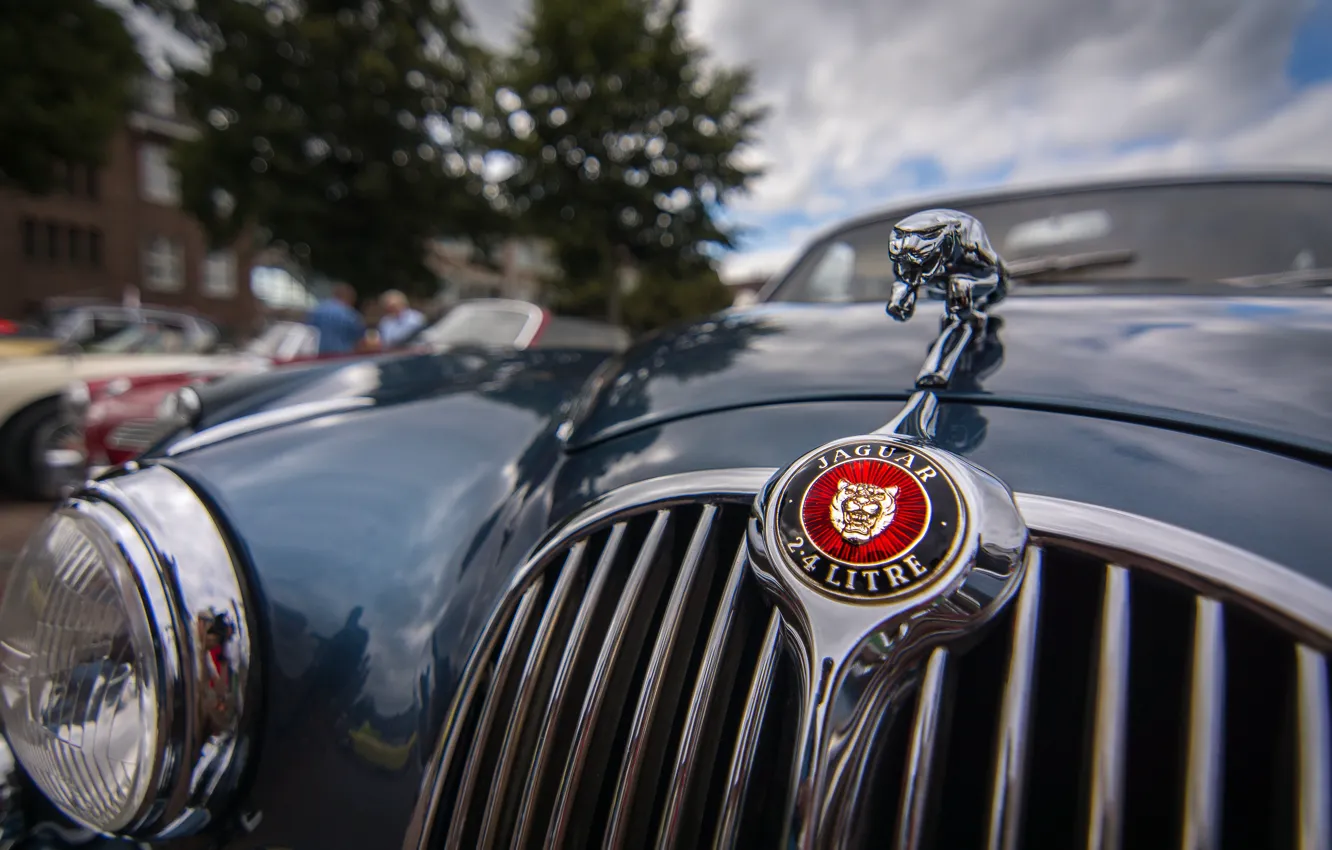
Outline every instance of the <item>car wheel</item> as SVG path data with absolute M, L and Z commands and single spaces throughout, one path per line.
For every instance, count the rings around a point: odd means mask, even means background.
M 0 446 L 0 462 L 3 466 L 4 477 L 12 494 L 20 498 L 35 500 L 55 499 L 60 496 L 60 483 L 50 470 L 48 452 L 65 449 L 74 427 L 62 421 L 58 399 L 47 399 L 32 405 L 15 416 L 4 430 L 3 442 Z

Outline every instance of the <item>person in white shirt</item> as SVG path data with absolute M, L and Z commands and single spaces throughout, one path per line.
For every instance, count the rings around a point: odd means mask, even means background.
M 395 347 L 403 342 L 424 325 L 424 315 L 411 307 L 402 291 L 390 290 L 381 295 L 381 304 L 385 312 L 378 326 L 381 347 L 386 348 Z

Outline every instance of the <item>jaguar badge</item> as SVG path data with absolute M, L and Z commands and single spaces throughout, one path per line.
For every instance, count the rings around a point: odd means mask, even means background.
M 853 601 L 875 601 L 910 595 L 927 586 L 955 550 L 964 528 L 962 505 L 952 479 L 925 448 L 907 448 L 879 438 L 868 438 L 855 444 L 828 450 L 799 466 L 780 495 L 776 520 L 780 545 L 800 567 L 798 575 L 812 587 L 830 596 Z
M 895 227 L 889 249 L 896 277 L 888 312 L 900 321 L 911 317 L 920 287 L 947 299 L 944 325 L 917 380 L 918 388 L 895 419 L 873 434 L 843 438 L 812 450 L 770 479 L 758 496 L 747 536 L 752 572 L 774 600 L 802 692 L 797 764 L 785 810 L 787 837 L 781 844 L 805 850 L 847 846 L 866 807 L 861 795 L 874 761 L 876 738 L 921 681 L 932 681 L 935 695 L 946 677 L 949 654 L 965 650 L 968 638 L 994 619 L 1016 592 L 1037 551 L 1028 549 L 1028 532 L 1008 486 L 983 469 L 930 443 L 938 400 L 932 388 L 947 385 L 972 342 L 988 338 L 986 308 L 1004 298 L 1007 277 L 978 220 L 950 210 L 931 210 L 906 218 Z M 897 846 L 915 846 L 904 837 L 915 828 L 909 818 L 901 823 Z

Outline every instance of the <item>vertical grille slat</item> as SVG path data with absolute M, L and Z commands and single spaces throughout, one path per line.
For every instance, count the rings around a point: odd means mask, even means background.
M 1327 664 L 1325 658 L 1311 647 L 1301 644 L 1296 647 L 1297 726 L 1300 734 L 1297 752 L 1297 847 L 1301 850 L 1329 850 L 1332 846 L 1332 727 Z
M 740 601 L 740 594 L 748 564 L 747 554 L 743 543 L 739 548 L 730 569 L 717 612 L 712 624 L 702 660 L 682 725 L 681 737 L 675 763 L 675 770 L 669 786 L 657 842 L 659 850 L 673 847 L 681 834 L 691 785 L 698 767 L 699 747 L 725 649 Z
M 920 850 L 927 827 L 927 817 L 930 792 L 936 783 L 935 758 L 945 686 L 945 677 L 948 673 L 949 651 L 939 646 L 931 652 L 920 687 L 915 713 L 912 723 L 912 734 L 903 781 L 901 799 L 898 813 L 897 850 Z
M 1076 536 L 1057 524 L 1034 527 L 1023 586 L 987 628 L 933 649 L 915 685 L 880 723 L 855 766 L 864 780 L 845 850 L 887 845 L 914 850 L 1040 846 L 1204 850 L 1260 847 L 1332 850 L 1332 738 L 1328 659 L 1332 636 L 1309 612 L 1332 603 L 1306 587 L 1295 609 L 1277 607 L 1185 560 L 1191 551 L 1224 561 L 1226 552 L 1175 533 L 1154 552 L 1120 546 L 1113 521 Z M 491 615 L 454 695 L 408 841 L 411 850 L 560 847 L 772 849 L 783 845 L 802 731 L 809 720 L 797 634 L 752 573 L 746 533 L 754 490 L 683 490 L 719 479 L 695 476 L 639 489 L 651 499 L 613 498 L 578 516 L 536 550 Z M 1264 563 L 1240 552 L 1229 575 L 1263 575 Z
M 1199 596 L 1196 601 L 1189 706 L 1182 841 L 1182 850 L 1209 850 L 1219 845 L 1221 782 L 1224 755 L 1223 748 L 1225 673 L 1225 637 L 1222 605 L 1218 600 Z
M 540 600 L 543 582 L 539 577 L 522 596 L 494 665 L 494 682 L 501 683 L 507 679 L 512 666 L 519 655 L 524 632 Z M 478 781 L 485 747 L 475 745 L 469 753 L 463 769 L 463 778 L 454 805 L 452 821 L 455 825 L 446 847 L 450 850 L 457 850 L 463 839 L 468 808 Z M 492 687 L 483 702 L 475 733 L 477 741 L 485 741 L 488 737 L 498 711 L 503 692 L 503 687 Z
M 513 778 L 519 747 L 551 643 L 552 636 L 564 613 L 581 570 L 582 562 L 589 543 L 583 539 L 571 547 L 544 612 L 519 680 L 517 693 L 504 732 L 499 759 L 492 779 L 477 846 L 490 847 L 500 842 L 500 821 L 507 793 Z
M 1106 565 L 1099 624 L 1098 652 L 1093 701 L 1094 708 L 1086 842 L 1087 850 L 1116 850 L 1120 845 L 1123 806 L 1124 746 L 1127 717 L 1129 634 L 1129 581 L 1127 569 L 1116 565 Z
M 627 845 L 630 823 L 643 824 L 643 814 L 635 815 L 635 798 L 649 743 L 649 728 L 654 721 L 665 683 L 667 665 L 679 639 L 687 603 L 717 515 L 717 507 L 709 505 L 704 508 L 693 533 L 683 564 L 676 577 L 652 651 L 630 729 L 626 754 L 622 764 L 611 809 L 611 819 L 604 842 L 606 848 L 621 848 Z
M 746 707 L 733 753 L 714 843 L 715 847 L 729 847 L 734 845 L 739 834 L 745 796 L 748 789 L 758 748 L 759 739 L 770 702 L 781 641 L 781 618 L 775 608 L 770 616 L 746 699 Z
M 547 848 L 561 848 L 570 842 L 575 805 L 579 801 L 581 788 L 599 720 L 616 665 L 625 646 L 625 635 L 631 618 L 639 606 L 640 594 L 648 580 L 650 568 L 656 561 L 658 550 L 672 517 L 670 511 L 662 510 L 657 513 L 647 539 L 638 554 L 611 621 L 608 637 L 602 644 L 582 706 L 564 769 L 546 842 Z
M 621 522 L 614 525 L 593 573 L 577 613 L 554 679 L 543 722 L 532 759 L 532 766 L 525 785 L 515 831 L 514 846 L 525 847 L 529 838 L 537 833 L 536 819 L 537 795 L 540 790 L 545 770 L 555 744 L 556 726 L 562 707 L 568 696 L 574 666 L 588 632 L 594 612 L 598 604 L 627 529 L 627 523 Z
M 445 720 L 446 726 L 457 731 L 445 738 L 438 764 L 428 785 L 438 789 L 431 797 L 424 815 L 425 823 L 432 823 L 438 818 L 452 772 L 452 768 L 459 752 L 467 744 L 466 736 L 460 730 L 469 730 L 468 721 L 474 702 L 488 680 L 482 675 L 473 675 L 465 678 Z M 505 627 L 489 628 L 469 662 L 469 667 L 476 667 L 479 663 L 483 664 L 491 658 L 502 637 L 508 633 L 505 608 L 495 615 L 495 621 Z
M 987 850 L 1016 850 L 1019 840 L 1026 779 L 1026 767 L 1039 628 L 1039 607 L 1042 584 L 1042 550 L 1034 545 L 1028 553 L 1024 583 L 1016 603 L 1007 676 L 1002 697 L 986 846 Z

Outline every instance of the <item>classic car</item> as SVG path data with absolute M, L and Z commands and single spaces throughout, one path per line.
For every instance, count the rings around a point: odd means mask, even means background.
M 10 811 L 37 822 L 181 848 L 762 847 L 1328 847 L 1332 840 L 1332 739 L 1327 654 L 1332 645 L 1332 298 L 1332 178 L 1255 175 L 1092 184 L 936 199 L 849 222 L 814 242 L 756 303 L 653 334 L 611 359 L 570 349 L 479 352 L 472 358 L 401 354 L 348 363 L 290 387 L 289 403 L 212 424 L 205 419 L 67 499 L 28 542 L 0 606 L 0 710 L 15 762 Z M 342 730 L 370 729 L 414 746 L 373 766 L 339 739 Z M 69 708 L 70 680 L 110 661 L 118 672 L 90 711 Z M 229 616 L 224 640 L 189 625 Z M 225 668 L 226 710 L 211 703 Z
M 212 354 L 219 340 L 215 326 L 188 314 L 151 308 L 114 315 L 79 308 L 67 317 L 69 322 L 89 327 L 95 338 L 62 332 L 56 338 L 65 340 L 79 338 L 85 341 L 23 356 L 0 357 L 0 485 L 15 495 L 28 498 L 45 498 L 56 492 L 48 478 L 47 451 L 62 447 L 69 436 L 60 412 L 60 396 L 71 383 L 131 379 L 139 376 L 189 372 L 231 362 Z
M 341 360 L 364 353 L 316 355 L 318 331 L 299 323 L 277 322 L 245 349 L 257 359 L 253 364 L 239 364 L 232 358 L 221 360 L 217 370 L 115 379 L 96 386 L 75 384 L 66 390 L 64 412 L 69 443 L 47 452 L 50 481 L 82 482 L 85 473 L 129 461 L 181 424 L 176 417 L 184 409 L 169 397 L 187 387 L 193 389 L 242 373 L 249 374 L 286 364 Z M 573 347 L 585 350 L 621 351 L 630 342 L 625 330 L 601 322 L 556 315 L 536 304 L 499 298 L 473 300 L 459 304 L 438 321 L 424 327 L 397 347 L 396 351 L 439 352 L 482 346 L 519 350 L 537 347 Z M 314 372 L 284 372 L 281 381 L 294 376 L 311 377 Z M 292 331 L 307 330 L 303 338 Z
M 218 330 L 211 322 L 187 311 L 151 305 L 131 306 L 94 299 L 53 298 L 40 305 L 40 314 L 25 321 L 0 320 L 0 357 L 32 356 L 73 351 L 98 344 L 132 327 L 147 325 L 169 328 L 180 337 L 182 346 L 193 350 L 205 348 L 218 338 Z
M 84 479 L 89 468 L 100 468 L 129 461 L 154 442 L 156 417 L 164 399 L 183 387 L 212 382 L 232 375 L 258 372 L 279 364 L 317 358 L 319 331 L 301 322 L 275 321 L 246 345 L 240 355 L 220 354 L 207 364 L 196 364 L 191 370 L 116 376 L 89 381 L 75 381 L 66 387 L 60 399 L 60 443 L 51 443 L 44 454 L 45 466 L 41 495 L 50 496 Z

